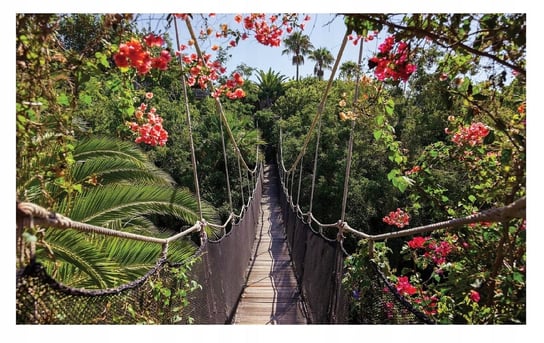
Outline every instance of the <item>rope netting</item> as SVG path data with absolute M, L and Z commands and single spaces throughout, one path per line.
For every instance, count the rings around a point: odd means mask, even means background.
M 90 289 L 74 288 L 56 281 L 38 261 L 32 260 L 29 264 L 17 271 L 16 324 L 184 324 L 188 323 L 211 324 L 224 324 L 230 322 L 247 277 L 245 273 L 250 259 L 260 212 L 263 174 L 259 171 L 256 185 L 240 220 L 232 224 L 230 231 L 217 240 L 208 240 L 200 223 L 181 233 L 165 239 L 130 234 L 75 222 L 32 204 L 24 203 L 18 205 L 19 222 L 31 222 L 57 230 L 77 230 L 101 235 L 116 236 L 125 239 L 140 240 L 162 245 L 162 251 L 154 268 L 135 281 L 111 289 Z M 181 261 L 174 261 L 167 258 L 170 249 L 176 249 L 176 245 L 170 243 L 200 232 L 200 244 L 195 254 Z M 186 289 L 188 284 L 191 291 L 186 294 L 177 291 Z

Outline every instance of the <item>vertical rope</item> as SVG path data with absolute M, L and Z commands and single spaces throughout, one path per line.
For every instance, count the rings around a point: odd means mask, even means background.
M 292 195 L 291 198 L 291 202 L 294 206 L 294 199 L 293 186 L 294 186 L 296 167 L 293 171 L 292 175 L 291 182 L 290 194 Z
M 244 190 L 244 186 L 242 177 L 240 159 L 239 154 L 237 157 L 239 175 L 240 183 L 240 188 L 242 200 L 242 209 L 245 205 Z
M 296 201 L 297 206 L 298 206 L 300 198 L 301 182 L 302 178 L 303 164 L 303 158 L 302 156 L 300 163 L 299 179 L 298 182 L 297 199 L 297 203 Z
M 313 173 L 312 178 L 311 190 L 310 199 L 309 211 L 310 215 L 312 213 L 313 203 L 315 184 L 317 168 L 317 164 L 319 148 L 321 132 L 321 128 L 322 122 L 320 117 L 317 130 L 316 145 L 314 157 Z
M 191 153 L 191 160 L 193 168 L 193 175 L 194 181 L 195 191 L 197 198 L 198 208 L 200 219 L 203 223 L 202 205 L 198 177 L 195 149 L 194 146 L 192 129 L 190 112 L 185 75 L 183 73 L 182 77 L 182 81 L 186 113 L 186 118 L 189 134 L 190 145 Z M 174 24 L 176 36 L 176 41 L 179 48 L 180 45 L 179 34 L 177 24 L 177 18 L 174 17 Z M 180 55 L 179 59 L 181 68 L 183 66 L 183 61 Z
M 222 146 L 224 159 L 225 171 L 227 186 L 228 197 L 229 203 L 229 208 L 231 213 L 233 212 L 232 195 L 230 184 L 230 180 L 228 168 L 228 162 L 226 148 L 225 140 L 224 136 L 223 125 L 221 118 L 219 121 L 220 125 L 220 129 L 222 142 Z
M 351 124 L 349 141 L 345 175 L 343 192 L 343 196 L 341 214 L 341 221 L 344 222 L 347 203 L 348 192 L 350 172 L 352 156 L 355 124 L 355 120 L 352 120 Z M 359 96 L 360 87 L 360 67 L 357 70 L 357 78 L 353 103 L 354 105 L 357 101 Z M 363 38 L 359 41 L 361 42 L 359 51 L 358 60 L 358 65 L 361 65 L 363 49 Z

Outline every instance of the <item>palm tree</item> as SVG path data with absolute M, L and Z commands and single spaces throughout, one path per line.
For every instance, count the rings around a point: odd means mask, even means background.
M 270 67 L 267 72 L 262 71 L 264 70 L 259 70 L 257 74 L 257 78 L 259 90 L 259 97 L 260 109 L 268 108 L 272 106 L 277 98 L 283 95 L 284 91 L 283 87 L 283 83 L 287 78 L 286 76 L 277 72 L 273 72 Z
M 321 47 L 317 49 L 310 52 L 308 57 L 312 60 L 316 62 L 314 69 L 314 74 L 318 77 L 319 81 L 323 79 L 323 68 L 331 69 L 334 58 L 331 53 L 326 47 Z
M 74 152 L 75 163 L 70 167 L 69 172 L 74 181 L 83 185 L 83 189 L 72 198 L 60 197 L 55 207 L 56 211 L 76 221 L 117 230 L 142 234 L 157 237 L 166 237 L 175 233 L 159 227 L 153 219 L 157 216 L 174 219 L 182 226 L 190 226 L 200 218 L 196 198 L 189 190 L 176 187 L 171 177 L 157 168 L 148 160 L 147 155 L 132 143 L 104 137 L 81 140 L 75 147 Z M 161 252 L 161 246 L 153 243 L 148 243 L 81 233 L 74 230 L 45 229 L 43 240 L 37 242 L 36 257 L 45 267 L 49 274 L 61 282 L 73 287 L 98 288 L 114 287 L 132 281 L 136 278 L 143 275 L 155 265 Z M 179 241 L 170 246 L 168 258 L 175 261 L 183 261 L 194 254 L 196 247 L 188 241 Z M 216 221 L 215 209 L 203 203 L 203 215 L 207 220 Z
M 304 56 L 308 54 L 314 48 L 309 39 L 309 36 L 303 35 L 301 31 L 296 31 L 284 40 L 284 43 L 286 48 L 282 51 L 282 55 L 287 54 L 292 54 L 292 64 L 296 66 L 296 81 L 300 80 L 299 79 L 299 66 L 304 64 Z
M 355 77 L 360 74 L 360 67 L 356 62 L 352 61 L 345 61 L 340 67 L 340 77 L 342 77 L 349 81 L 350 81 Z

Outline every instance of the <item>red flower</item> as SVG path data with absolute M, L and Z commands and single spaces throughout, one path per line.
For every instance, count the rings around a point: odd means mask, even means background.
M 164 43 L 164 41 L 162 37 L 161 36 L 157 36 L 152 33 L 150 33 L 144 37 L 144 42 L 145 42 L 147 46 L 151 47 L 155 46 L 159 47 L 163 45 Z
M 415 237 L 407 243 L 410 248 L 412 249 L 416 249 L 423 248 L 425 243 L 427 240 L 427 238 L 418 236 L 419 237 Z
M 417 289 L 412 285 L 410 283 L 407 276 L 402 276 L 397 279 L 397 281 L 396 288 L 399 293 L 404 296 L 408 295 L 412 295 L 416 293 Z
M 480 295 L 477 291 L 473 290 L 470 290 L 469 298 L 473 301 L 477 303 L 480 301 Z

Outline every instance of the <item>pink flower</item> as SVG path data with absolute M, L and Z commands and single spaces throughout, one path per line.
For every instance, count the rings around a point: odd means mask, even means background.
M 386 223 L 390 225 L 394 225 L 398 227 L 398 228 L 402 228 L 407 225 L 409 225 L 410 216 L 399 208 L 394 212 L 390 212 L 388 216 L 384 217 L 382 220 Z
M 469 296 L 469 298 L 473 301 L 477 303 L 480 301 L 480 295 L 477 291 L 473 290 L 471 290 Z
M 410 283 L 407 276 L 402 276 L 397 279 L 397 281 L 396 288 L 399 293 L 404 296 L 408 295 L 412 295 L 416 293 L 417 289 L 412 285 Z

